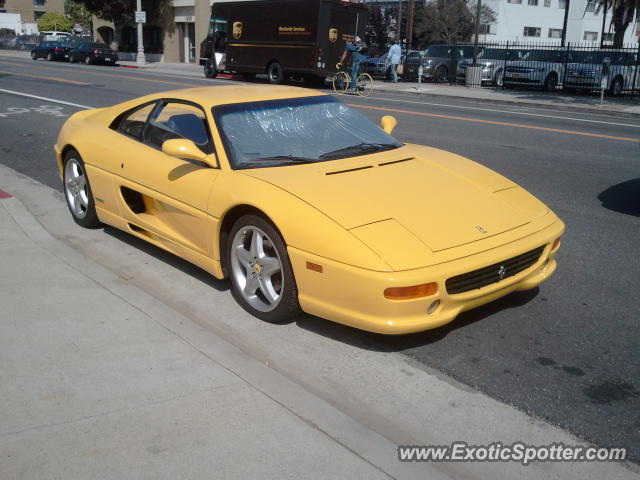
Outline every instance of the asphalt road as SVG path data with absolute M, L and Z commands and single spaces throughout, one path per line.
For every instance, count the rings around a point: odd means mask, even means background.
M 394 114 L 400 122 L 394 134 L 402 141 L 434 146 L 467 156 L 515 180 L 549 205 L 567 223 L 557 273 L 537 290 L 511 295 L 497 302 L 464 314 L 448 327 L 415 335 L 392 338 L 369 334 L 327 322 L 317 322 L 308 327 L 334 340 L 381 352 L 398 352 L 540 418 L 544 419 L 602 446 L 626 446 L 636 463 L 640 458 L 640 370 L 639 366 L 640 260 L 640 119 L 570 113 L 540 108 L 505 107 L 461 101 L 445 102 L 414 96 L 386 95 L 372 98 L 345 97 L 345 102 L 359 107 L 362 113 L 376 121 L 383 114 Z M 51 147 L 64 120 L 81 107 L 10 94 L 7 90 L 90 107 L 106 106 L 153 92 L 192 86 L 222 84 L 227 80 L 204 80 L 110 67 L 93 67 L 0 57 L 0 162 L 45 184 L 60 189 Z

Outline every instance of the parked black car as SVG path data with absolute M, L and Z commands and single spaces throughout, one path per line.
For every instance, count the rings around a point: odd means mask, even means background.
M 86 64 L 102 63 L 114 65 L 118 59 L 118 54 L 107 45 L 102 43 L 88 43 L 82 43 L 75 49 L 71 50 L 69 59 L 71 63 L 82 62 Z
M 31 59 L 36 60 L 39 58 L 45 58 L 50 61 L 57 60 L 69 60 L 69 57 L 71 48 L 67 43 L 52 41 L 43 41 L 31 50 Z

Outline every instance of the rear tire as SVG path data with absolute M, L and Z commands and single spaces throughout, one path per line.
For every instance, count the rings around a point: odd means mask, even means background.
M 92 64 L 91 57 L 88 55 L 87 55 L 84 60 L 84 62 L 86 65 L 90 65 Z
M 52 53 L 48 53 L 46 58 L 47 58 L 48 62 L 49 60 L 50 62 L 54 60 L 53 54 Z
M 504 79 L 503 69 L 499 69 L 495 74 L 493 80 L 493 85 L 497 87 L 503 87 L 504 83 L 503 79 Z
M 76 150 L 69 150 L 64 157 L 63 163 L 64 167 L 63 172 L 63 185 L 66 201 L 72 217 L 77 224 L 85 228 L 96 228 L 100 226 L 97 214 L 90 184 L 82 158 Z
M 284 73 L 281 65 L 277 62 L 272 62 L 267 68 L 267 73 L 270 84 L 282 84 L 284 81 Z

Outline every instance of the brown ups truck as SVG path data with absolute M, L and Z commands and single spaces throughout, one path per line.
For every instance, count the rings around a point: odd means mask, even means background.
M 222 72 L 243 74 L 247 79 L 253 79 L 256 74 L 267 74 L 270 83 L 281 83 L 291 77 L 302 79 L 311 84 L 324 84 L 325 78 L 336 73 L 336 65 L 348 41 L 353 41 L 356 35 L 363 38 L 368 14 L 366 5 L 336 0 L 247 0 L 243 1 L 214 1 L 208 35 L 201 45 L 200 64 L 204 66 L 205 76 L 212 78 Z

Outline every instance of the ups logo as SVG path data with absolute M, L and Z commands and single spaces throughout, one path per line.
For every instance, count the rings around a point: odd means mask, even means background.
M 242 36 L 242 22 L 233 22 L 233 28 L 232 32 L 233 38 L 237 40 L 238 39 Z
M 333 43 L 334 42 L 337 40 L 338 36 L 338 31 L 336 28 L 332 28 L 330 29 L 329 30 L 329 41 Z

